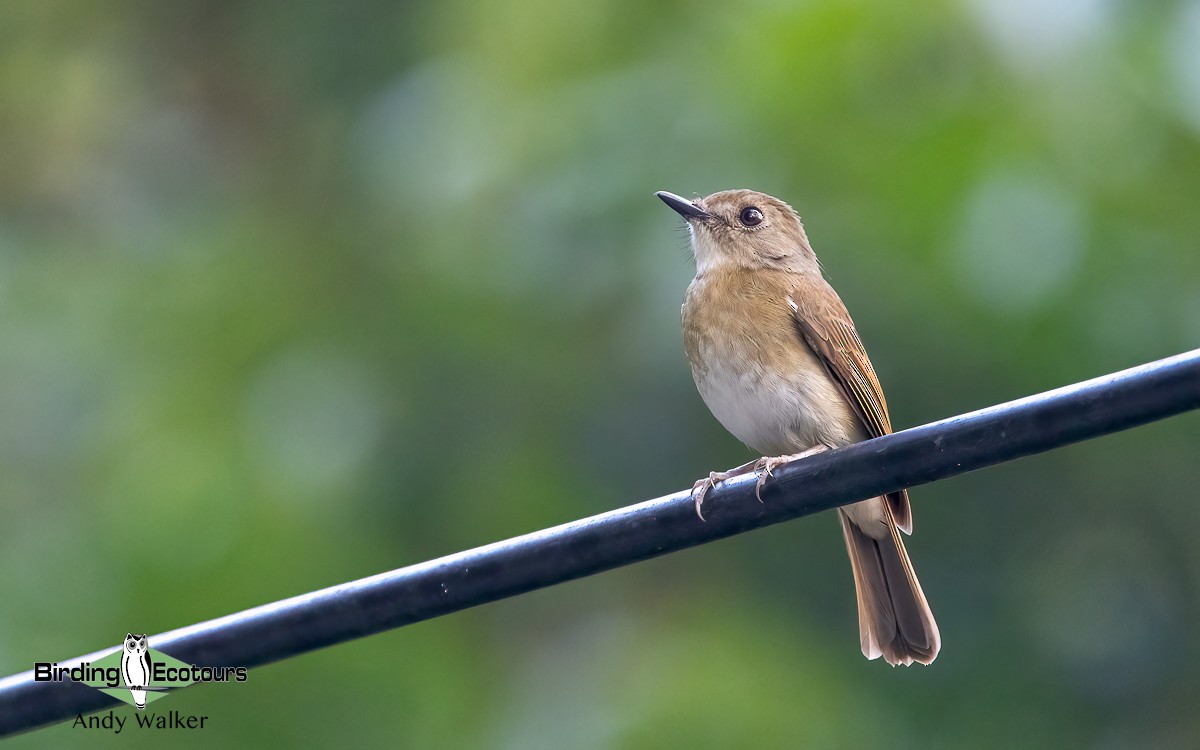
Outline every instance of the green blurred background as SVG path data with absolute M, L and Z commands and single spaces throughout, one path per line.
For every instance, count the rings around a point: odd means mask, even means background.
M 651 194 L 756 187 L 793 203 L 874 357 L 898 427 L 908 427 L 1195 348 L 1200 337 L 1200 2 L 997 0 L 895 4 L 831 1 L 728 3 L 407 2 L 12 3 L 0 7 L 0 674 L 110 646 L 128 631 L 150 634 L 657 496 L 752 457 L 710 417 L 694 390 L 679 336 L 678 308 L 692 272 L 680 221 Z M 909 545 L 944 634 L 944 650 L 933 668 L 894 669 L 860 657 L 850 568 L 832 515 L 814 517 L 257 669 L 245 685 L 196 687 L 158 706 L 211 717 L 204 732 L 85 733 L 59 726 L 18 738 L 13 748 L 72 742 L 490 748 L 975 747 L 1191 748 L 1200 743 L 1198 415 L 1191 415 L 915 490 L 916 532 Z

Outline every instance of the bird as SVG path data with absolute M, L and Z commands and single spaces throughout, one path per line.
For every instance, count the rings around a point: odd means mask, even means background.
M 686 292 L 681 315 L 685 348 L 698 391 L 710 411 L 726 429 L 763 458 L 698 480 L 691 491 L 699 515 L 706 492 L 717 482 L 754 471 L 758 476 L 756 494 L 780 464 L 893 432 L 884 393 L 855 326 L 841 298 L 825 278 L 797 211 L 780 199 L 753 190 L 728 190 L 691 200 L 663 190 L 654 194 L 686 221 L 696 272 Z M 891 665 L 931 664 L 940 651 L 941 635 L 899 532 L 912 533 L 912 513 L 906 489 L 837 508 L 856 586 L 861 650 L 869 660 L 881 657 Z
M 148 642 L 145 634 L 138 635 L 127 633 L 122 646 L 121 673 L 127 688 L 129 689 L 135 706 L 139 711 L 145 709 L 146 703 L 146 686 L 151 682 L 152 664 L 150 659 Z

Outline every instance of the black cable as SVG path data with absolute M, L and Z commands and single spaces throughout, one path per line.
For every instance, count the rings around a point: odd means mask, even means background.
M 1200 349 L 1107 376 L 824 453 L 779 468 L 763 489 L 763 503 L 756 501 L 753 475 L 718 485 L 705 499 L 705 522 L 699 520 L 686 491 L 526 535 L 285 600 L 150 637 L 151 646 L 191 665 L 252 667 L 668 553 L 898 489 L 929 482 L 1200 408 Z M 0 737 L 113 705 L 116 700 L 97 690 L 69 682 L 36 682 L 31 671 L 0 679 Z M 112 649 L 59 663 L 65 666 L 98 659 Z

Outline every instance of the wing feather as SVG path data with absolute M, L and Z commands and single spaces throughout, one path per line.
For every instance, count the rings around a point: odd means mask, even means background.
M 887 435 L 893 431 L 885 398 L 881 386 L 861 340 L 845 307 L 836 293 L 827 283 L 805 288 L 805 294 L 789 296 L 788 301 L 802 338 L 821 359 L 871 437 Z M 886 496 L 897 526 L 906 533 L 911 533 L 912 522 L 910 505 L 906 489 Z

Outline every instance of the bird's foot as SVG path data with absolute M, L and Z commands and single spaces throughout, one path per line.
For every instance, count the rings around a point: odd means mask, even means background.
M 753 463 L 753 470 L 759 475 L 755 488 L 755 494 L 760 503 L 762 503 L 761 490 L 768 478 L 772 476 L 773 471 L 781 465 L 829 450 L 826 445 L 818 445 L 800 453 L 771 457 L 764 457 Z
M 703 521 L 705 520 L 702 511 L 702 504 L 709 490 L 717 483 L 730 478 L 746 474 L 757 470 L 761 459 L 734 468 L 724 472 L 710 472 L 708 476 L 695 482 L 691 491 L 691 496 L 695 504 L 695 509 L 698 517 Z

